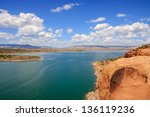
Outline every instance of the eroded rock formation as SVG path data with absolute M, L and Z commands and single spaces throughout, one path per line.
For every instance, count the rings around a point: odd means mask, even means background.
M 87 99 L 91 99 L 110 100 L 108 99 L 117 100 L 145 100 L 150 99 L 150 53 L 150 49 L 148 48 L 140 48 L 135 50 L 139 53 L 137 54 L 134 49 L 125 54 L 125 57 L 127 58 L 123 58 L 123 57 L 113 61 L 111 61 L 95 62 L 94 65 L 95 73 L 97 77 L 96 87 L 96 91 L 87 94 Z

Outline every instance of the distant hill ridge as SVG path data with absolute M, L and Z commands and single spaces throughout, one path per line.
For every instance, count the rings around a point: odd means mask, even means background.
M 86 48 L 84 49 L 89 48 L 107 48 L 105 49 L 110 48 L 131 48 L 136 46 L 125 46 L 121 45 L 123 46 L 119 45 L 75 45 L 77 46 L 63 47 L 65 48 L 69 49 L 68 48 L 70 49 L 71 48 L 77 49 L 75 48 Z M 35 46 L 27 44 L 0 44 L 0 48 L 16 48 L 31 49 L 46 48 L 50 48 L 52 47 L 44 46 Z M 53 48 L 58 48 L 56 47 L 55 47 Z
M 37 48 L 41 48 L 43 47 L 30 45 L 28 44 L 0 44 L 0 48 L 23 48 L 28 49 Z
M 70 46 L 76 48 L 82 47 L 91 48 L 122 48 L 120 47 L 124 48 L 128 48 L 135 47 L 137 46 L 133 46 L 123 45 L 79 45 L 75 46 Z

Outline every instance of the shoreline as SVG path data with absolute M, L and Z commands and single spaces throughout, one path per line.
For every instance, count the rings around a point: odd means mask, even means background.
M 22 62 L 35 61 L 42 60 L 42 58 L 38 56 L 33 56 L 23 55 L 19 55 L 5 54 L 0 54 L 0 62 Z
M 46 52 L 44 53 L 53 52 L 73 52 L 88 51 L 112 51 L 127 50 L 134 49 L 132 48 L 55 48 L 57 49 L 53 48 L 52 49 L 48 48 L 44 48 L 36 49 L 31 49 L 17 48 L 0 48 L 0 54 L 20 54 L 27 53 L 31 53 L 35 52 L 33 53 Z
M 0 62 L 20 62 L 35 61 L 36 61 L 44 59 L 38 56 L 27 55 L 23 55 L 21 54 L 25 54 L 40 53 L 42 53 L 40 52 L 44 53 L 59 52 L 57 53 L 62 52 L 90 52 L 95 51 L 93 52 L 106 51 L 126 51 L 130 49 L 128 48 L 73 48 L 65 49 L 67 48 L 63 49 L 49 49 L 45 48 L 37 49 L 27 49 L 11 48 L 0 48 Z

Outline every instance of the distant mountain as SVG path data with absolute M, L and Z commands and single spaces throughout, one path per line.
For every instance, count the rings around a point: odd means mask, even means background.
M 113 46 L 97 45 L 76 45 L 78 46 L 73 46 L 62 48 L 58 48 L 61 49 L 108 49 L 113 48 L 111 49 L 116 48 L 127 48 L 125 49 L 136 47 L 134 46 L 122 46 L 118 45 L 117 47 L 117 45 Z M 36 48 L 34 49 L 39 48 L 48 48 L 51 49 L 49 48 L 53 49 L 51 47 L 45 46 L 35 46 L 27 44 L 0 44 L 0 48 L 21 48 L 28 49 L 32 49 Z M 56 46 L 55 49 L 58 49 Z
M 135 46 L 130 46 L 124 45 L 126 46 L 122 45 L 108 45 L 110 46 L 104 45 L 79 45 L 75 46 L 72 46 L 68 48 L 128 48 L 137 47 Z
M 34 46 L 26 44 L 25 45 L 21 44 L 0 44 L 0 48 L 23 48 L 27 49 L 38 48 L 43 48 L 39 46 Z

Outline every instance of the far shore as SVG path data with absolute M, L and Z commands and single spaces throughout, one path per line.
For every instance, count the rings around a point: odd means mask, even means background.
M 20 54 L 31 53 L 38 53 L 42 52 L 46 53 L 51 52 L 76 52 L 91 51 L 115 51 L 128 50 L 132 48 L 99 48 L 93 47 L 95 48 L 85 47 L 77 47 L 75 48 L 40 48 L 34 49 L 33 47 L 33 49 L 17 48 L 0 48 L 0 61 L 13 62 L 18 62 L 33 61 L 41 60 L 42 58 L 38 56 L 22 55 Z
M 9 62 L 21 62 L 34 61 L 41 60 L 41 57 L 37 56 L 30 56 L 24 55 L 26 56 L 22 55 L 14 55 L 2 54 L 4 55 L 0 54 L 0 61 Z
M 117 48 L 112 48 L 110 47 L 106 48 L 92 47 L 93 48 L 87 47 L 73 47 L 71 48 L 34 48 L 30 49 L 24 48 L 0 48 L 0 54 L 18 54 L 27 53 L 31 53 L 36 52 L 34 53 L 39 52 L 47 52 L 45 53 L 50 52 L 73 52 L 88 51 L 110 51 L 123 50 L 127 50 L 132 49 L 135 47 L 128 48 L 118 47 L 120 48 L 115 47 Z

